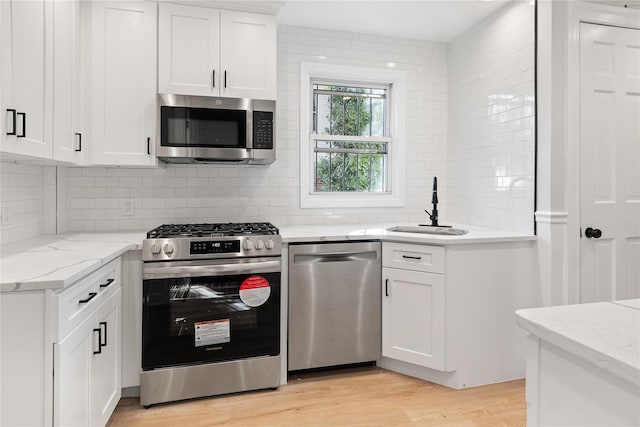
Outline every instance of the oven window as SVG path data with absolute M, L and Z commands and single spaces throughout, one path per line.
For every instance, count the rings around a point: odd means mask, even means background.
M 186 147 L 231 148 L 246 148 L 247 144 L 246 137 L 246 111 L 197 108 L 173 107 L 163 107 L 161 109 L 161 142 L 162 146 Z
M 148 370 L 153 368 L 220 361 L 279 354 L 280 342 L 280 273 L 170 279 L 143 280 L 143 368 Z

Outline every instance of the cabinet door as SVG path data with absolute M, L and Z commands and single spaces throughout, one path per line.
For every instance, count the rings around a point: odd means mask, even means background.
M 440 370 L 444 370 L 445 321 L 444 275 L 389 268 L 383 268 L 382 299 L 382 355 L 391 358 L 422 366 Z
M 92 354 L 91 375 L 91 412 L 92 426 L 105 426 L 109 418 L 116 406 L 121 396 L 121 349 L 120 345 L 121 329 L 121 291 L 119 288 L 97 311 L 96 327 L 101 330 L 100 334 L 101 342 L 98 354 Z
M 10 71 L 1 77 L 10 80 L 3 84 L 3 95 L 9 102 L 3 105 L 5 117 L 10 123 L 5 123 L 4 127 L 17 135 L 10 137 L 6 149 L 17 154 L 42 158 L 51 158 L 52 154 L 50 135 L 46 137 L 45 114 L 49 112 L 45 90 L 50 90 L 50 69 L 45 69 L 45 42 L 50 39 L 45 31 L 50 29 L 51 3 L 47 1 L 12 0 L 4 1 L 2 19 L 3 68 L 9 67 Z M 13 113 L 7 113 L 6 109 L 15 109 L 16 121 L 15 129 L 11 130 L 13 126 Z
M 158 66 L 158 92 L 165 94 L 199 95 L 206 96 L 218 95 L 220 86 L 219 48 L 220 38 L 220 11 L 216 9 L 165 3 L 160 3 L 159 8 Z
M 221 15 L 221 34 L 220 61 L 223 71 L 221 96 L 276 100 L 276 25 L 274 16 L 222 10 Z
M 95 316 L 90 316 L 72 332 L 59 343 L 54 344 L 54 426 L 72 426 L 85 427 L 90 425 L 91 360 L 93 351 L 97 350 L 98 340 L 98 333 L 94 330 Z
M 15 109 L 13 103 L 12 72 L 12 56 L 11 33 L 11 3 L 7 1 L 0 1 L 0 114 L 0 151 L 5 152 L 11 152 L 15 151 L 15 141 L 16 143 L 14 117 L 15 119 Z
M 154 146 L 157 108 L 156 80 L 156 3 L 152 2 L 91 2 L 92 12 L 91 86 L 90 103 L 92 110 L 90 135 L 91 163 L 101 165 L 129 165 L 148 166 L 156 163 Z
M 53 84 L 53 156 L 54 160 L 66 161 L 78 164 L 82 162 L 86 146 L 82 148 L 81 107 L 80 41 L 80 1 L 58 0 L 53 3 L 53 19 L 54 23 L 53 42 L 54 79 Z

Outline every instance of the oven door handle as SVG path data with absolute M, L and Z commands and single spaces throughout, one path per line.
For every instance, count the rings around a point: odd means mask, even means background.
M 163 265 L 164 263 L 153 264 L 151 265 L 145 264 L 143 268 L 143 279 L 181 278 L 188 277 L 192 277 L 215 276 L 223 274 L 241 274 L 260 273 L 281 272 L 281 262 L 279 259 L 266 261 L 238 263 L 216 264 L 194 265 L 177 265 L 173 262 L 172 265 Z

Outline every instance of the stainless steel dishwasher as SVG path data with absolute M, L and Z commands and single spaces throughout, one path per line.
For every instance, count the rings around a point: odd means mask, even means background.
M 350 242 L 289 245 L 289 294 L 288 371 L 375 361 L 381 356 L 381 242 Z

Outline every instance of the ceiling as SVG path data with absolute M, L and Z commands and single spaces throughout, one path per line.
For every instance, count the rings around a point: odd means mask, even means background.
M 172 2 L 219 8 L 277 15 L 278 24 L 302 26 L 316 28 L 436 41 L 448 42 L 509 1 L 505 0 L 412 0 L 408 1 L 398 0 L 348 0 L 344 1 L 314 0 L 269 1 L 261 0 L 252 1 L 234 0 L 220 1 L 210 0 L 171 0 Z
M 298 1 L 287 1 L 279 10 L 277 14 L 278 23 L 283 24 L 361 33 L 445 42 L 450 41 L 508 2 L 503 0 L 490 1 L 470 0 L 443 1 L 431 0 L 397 1 L 329 1 L 300 0 Z
M 353 0 L 334 1 L 330 0 L 300 0 L 280 1 L 258 0 L 253 1 L 235 0 L 218 1 L 212 0 L 170 0 L 174 2 L 276 15 L 279 24 L 292 25 L 324 29 L 445 42 L 449 42 L 510 1 L 506 0 Z M 587 0 L 594 2 L 623 7 L 627 5 L 636 8 L 640 8 L 640 0 Z M 515 0 L 530 2 L 534 0 Z

